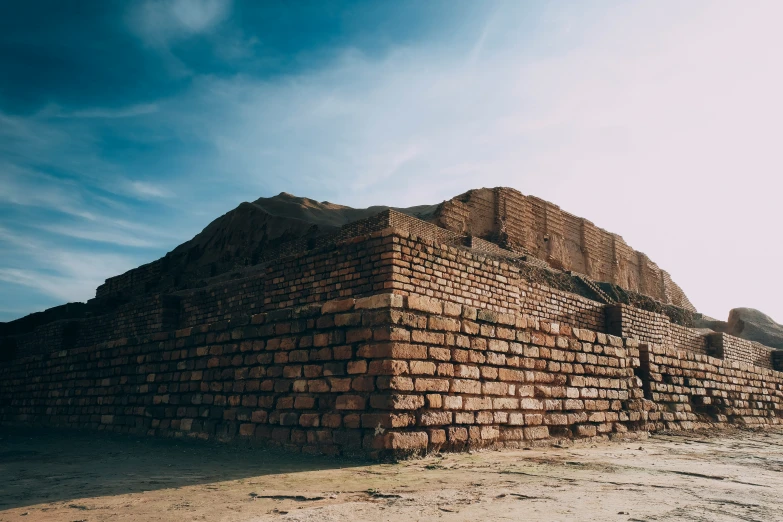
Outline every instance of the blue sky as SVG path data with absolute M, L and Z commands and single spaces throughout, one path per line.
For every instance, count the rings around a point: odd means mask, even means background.
M 628 2 L 316 1 L 142 0 L 135 2 L 4 2 L 0 13 L 0 322 L 65 302 L 87 300 L 104 279 L 159 257 L 241 202 L 284 192 L 356 206 L 383 204 L 401 206 L 437 202 L 475 187 L 505 185 L 549 200 L 616 233 L 668 270 L 701 311 L 724 319 L 731 307 L 751 305 L 782 321 L 781 283 L 765 274 L 783 263 L 783 252 L 775 225 L 781 223 L 779 129 L 783 116 L 783 79 L 776 54 L 783 42 L 775 23 L 783 12 L 777 2 Z

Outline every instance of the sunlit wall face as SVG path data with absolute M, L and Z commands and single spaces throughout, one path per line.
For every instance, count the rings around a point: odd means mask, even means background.
M 780 2 L 617 2 L 585 3 L 523 2 L 333 3 L 312 7 L 212 0 L 142 2 L 81 12 L 53 1 L 0 7 L 0 54 L 10 76 L 0 83 L 0 321 L 68 301 L 88 299 L 103 279 L 156 258 L 201 230 L 208 222 L 245 200 L 285 192 L 357 206 L 384 204 L 400 206 L 437 202 L 474 187 L 507 185 L 548 200 L 619 235 L 671 273 L 700 311 L 724 319 L 732 306 L 756 307 L 783 322 L 782 285 L 774 275 L 783 260 L 777 225 L 781 223 L 780 192 L 783 73 L 777 56 L 783 37 L 776 26 L 783 12 Z M 56 30 L 69 20 L 67 32 Z

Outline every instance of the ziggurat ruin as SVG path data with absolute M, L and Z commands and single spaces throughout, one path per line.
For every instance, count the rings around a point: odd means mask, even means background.
M 774 347 L 698 326 L 702 318 L 667 272 L 616 236 L 547 202 L 507 188 L 474 190 L 438 205 L 396 209 L 381 207 L 360 210 L 283 195 L 242 204 L 163 258 L 106 281 L 89 303 L 72 303 L 0 325 L 0 419 L 5 424 L 28 424 L 275 445 L 302 452 L 382 458 L 479 447 L 516 447 L 595 438 L 643 436 L 652 431 L 697 429 L 723 425 L 770 426 L 783 422 L 783 357 Z

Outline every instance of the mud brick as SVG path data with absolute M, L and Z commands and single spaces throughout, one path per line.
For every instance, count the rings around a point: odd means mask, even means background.
M 466 412 L 458 411 L 454 413 L 454 424 L 475 424 L 475 414 L 472 412 Z
M 342 395 L 337 398 L 335 407 L 339 410 L 361 410 L 365 408 L 366 401 L 364 397 L 359 396 L 355 395 Z
M 480 376 L 480 369 L 476 366 L 470 366 L 468 365 L 458 364 L 454 366 L 454 375 L 457 377 L 471 379 L 478 379 Z
M 354 308 L 355 299 L 350 298 L 346 299 L 335 300 L 329 301 L 323 304 L 321 309 L 321 313 L 326 314 L 332 314 L 336 313 L 345 312 Z
M 447 348 L 429 347 L 428 351 L 430 360 L 431 359 L 443 361 L 447 361 L 451 360 L 451 350 Z
M 448 379 L 426 378 L 416 378 L 414 381 L 415 391 L 425 391 L 448 392 L 450 387 L 450 382 Z
M 442 429 L 429 429 L 427 431 L 430 445 L 441 445 L 446 443 L 447 439 L 446 435 L 446 431 Z
M 379 376 L 376 380 L 376 385 L 378 389 L 383 390 L 388 389 L 398 391 L 414 391 L 414 382 L 412 378 L 400 376 Z
M 524 371 L 502 368 L 498 369 L 498 377 L 501 381 L 516 382 L 526 382 L 528 379 Z
M 370 407 L 377 409 L 400 410 L 415 410 L 424 406 L 424 397 L 419 395 L 394 394 L 384 395 L 370 395 Z
M 443 305 L 443 314 L 446 316 L 455 317 L 459 317 L 462 313 L 463 308 L 461 304 L 453 303 L 444 300 Z
M 443 303 L 438 300 L 423 296 L 415 295 L 411 295 L 407 297 L 407 305 L 411 310 L 415 310 L 437 315 L 443 315 Z
M 481 384 L 479 381 L 462 379 L 453 379 L 451 382 L 449 391 L 454 394 L 481 394 Z
M 409 359 L 427 359 L 427 347 L 402 343 L 382 343 L 380 344 L 373 344 L 361 346 L 357 353 L 358 357 L 365 358 L 386 358 Z
M 267 422 L 268 416 L 268 412 L 261 410 L 252 411 L 251 420 L 254 423 L 258 423 L 262 424 Z
M 471 321 L 463 320 L 461 324 L 461 332 L 469 336 L 479 334 L 480 329 L 480 325 Z
M 454 365 L 447 363 L 438 363 L 436 370 L 436 375 L 450 377 L 454 376 Z
M 411 374 L 416 375 L 434 375 L 436 370 L 436 366 L 434 363 L 426 361 L 410 361 L 409 366 Z
M 365 428 L 375 428 L 379 426 L 387 429 L 394 428 L 402 428 L 416 424 L 416 419 L 414 415 L 403 413 L 404 414 L 388 412 L 390 413 L 366 413 L 361 415 L 361 425 Z
M 492 410 L 492 399 L 488 397 L 465 397 L 463 400 L 463 409 L 468 410 Z
M 401 375 L 410 374 L 408 361 L 395 360 L 375 360 L 370 362 L 368 372 L 371 375 Z
M 373 338 L 374 334 L 373 330 L 369 328 L 358 328 L 346 331 L 346 342 L 350 344 L 369 340 Z
M 492 405 L 493 409 L 498 410 L 504 410 L 519 409 L 519 400 L 514 398 L 492 398 Z
M 359 361 L 349 361 L 347 364 L 347 374 L 360 374 L 367 373 L 368 369 L 367 361 L 361 360 Z
M 383 326 L 381 327 L 377 327 L 372 330 L 372 339 L 376 341 L 396 341 L 411 342 L 411 334 L 408 330 L 391 326 Z
M 361 377 L 357 377 L 352 379 L 351 389 L 358 391 L 362 391 L 367 392 L 375 390 L 375 378 L 371 376 L 363 376 Z
M 445 345 L 445 338 L 444 334 L 440 333 L 433 332 L 421 330 L 414 330 L 411 335 L 411 341 L 418 343 L 422 343 L 434 345 Z
M 448 441 L 455 443 L 465 443 L 468 439 L 468 430 L 463 427 L 450 427 L 445 430 L 447 437 Z
M 351 390 L 351 378 L 329 377 L 328 376 L 327 380 L 329 384 L 329 388 L 331 392 L 347 392 Z
M 355 309 L 359 310 L 366 309 L 373 309 L 390 307 L 393 308 L 398 308 L 402 306 L 403 302 L 402 296 L 391 294 L 381 294 L 355 300 Z
M 427 412 L 421 412 L 419 419 L 419 425 L 426 426 L 450 425 L 452 421 L 452 412 L 444 411 L 429 411 Z
M 481 382 L 481 388 L 482 394 L 487 395 L 507 395 L 509 390 L 509 386 L 507 383 L 499 382 Z
M 333 358 L 336 360 L 345 360 L 353 358 L 353 350 L 351 346 L 335 346 L 332 350 Z
M 429 440 L 427 432 L 389 432 L 384 437 L 384 447 L 393 450 L 411 451 L 418 450 L 426 450 Z
M 314 408 L 316 399 L 313 397 L 309 397 L 299 396 L 294 399 L 294 408 L 298 410 L 305 410 Z
M 307 388 L 310 393 L 324 393 L 330 391 L 330 386 L 328 382 L 324 379 L 313 379 L 307 381 Z
M 428 322 L 428 329 L 438 331 L 457 332 L 461 331 L 460 330 L 460 322 L 453 318 L 436 316 L 430 316 Z
M 520 409 L 525 410 L 542 410 L 544 406 L 542 401 L 538 399 L 528 398 L 520 398 Z
M 442 408 L 443 404 L 442 395 L 438 394 L 428 394 L 425 396 L 426 400 L 426 404 L 428 408 L 432 408 L 437 409 Z

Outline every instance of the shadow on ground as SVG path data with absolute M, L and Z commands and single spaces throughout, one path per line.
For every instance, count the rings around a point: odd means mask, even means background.
M 38 504 L 140 492 L 219 482 L 268 475 L 347 468 L 366 465 L 366 461 L 293 454 L 278 449 L 247 448 L 188 440 L 136 437 L 116 434 L 62 430 L 0 427 L 0 511 Z

